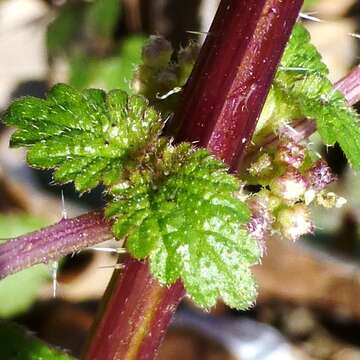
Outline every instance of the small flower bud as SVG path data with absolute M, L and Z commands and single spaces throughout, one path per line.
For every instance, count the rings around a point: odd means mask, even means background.
M 270 185 L 271 191 L 276 195 L 283 198 L 284 200 L 291 201 L 297 201 L 300 197 L 304 195 L 304 194 L 307 189 L 308 184 L 305 178 L 301 174 L 300 172 L 293 168 L 290 168 L 285 174 L 280 177 L 274 179 Z
M 318 160 L 311 169 L 310 168 L 307 175 L 307 179 L 311 188 L 317 191 L 319 191 L 323 189 L 328 185 L 333 182 L 337 180 L 337 177 L 332 173 L 330 168 L 324 160 Z
M 254 162 L 251 165 L 248 170 L 249 174 L 253 176 L 259 176 L 264 175 L 270 171 L 272 170 L 272 164 L 270 156 L 266 153 L 264 153 Z
M 314 226 L 310 218 L 310 213 L 307 207 L 303 204 L 297 204 L 292 207 L 281 210 L 278 214 L 277 219 L 277 224 L 281 233 L 285 238 L 295 241 L 299 239 L 303 235 L 313 232 Z
M 182 86 L 186 83 L 190 75 L 197 58 L 200 50 L 200 46 L 196 43 L 194 42 L 190 42 L 185 48 L 181 48 L 179 51 L 178 55 L 179 75 L 179 85 Z
M 195 42 L 191 42 L 185 47 L 180 49 L 178 55 L 178 62 L 180 66 L 186 65 L 190 65 L 192 66 L 195 62 L 199 54 L 200 48 L 200 46 Z
M 275 195 L 270 191 L 266 189 L 262 189 L 262 190 L 255 194 L 257 195 L 249 199 L 249 201 L 255 198 L 257 202 L 260 202 L 264 207 L 268 208 L 270 212 L 272 212 L 281 205 L 282 205 L 283 201 L 282 199 Z
M 345 205 L 348 202 L 345 198 L 337 196 L 334 192 L 321 192 L 317 195 L 316 199 L 316 203 L 317 201 L 318 205 L 322 206 L 326 208 L 340 208 Z
M 145 65 L 152 67 L 157 67 L 157 68 L 165 66 L 170 62 L 171 57 L 173 50 L 170 42 L 160 36 L 150 36 L 150 38 L 143 48 L 142 54 L 142 58 Z
M 266 252 L 266 246 L 265 242 L 266 238 L 270 233 L 272 228 L 272 224 L 274 220 L 267 203 L 267 199 L 255 196 L 250 198 L 248 204 L 252 214 L 249 222 L 247 225 L 247 229 L 251 236 L 257 240 L 259 248 L 260 248 L 261 256 Z
M 305 154 L 306 150 L 304 146 L 288 138 L 285 138 L 279 143 L 275 157 L 275 161 L 284 164 L 291 166 L 298 169 L 303 163 L 305 158 Z
M 160 96 L 164 95 L 169 91 L 175 88 L 177 83 L 177 77 L 175 73 L 171 68 L 167 68 L 160 71 L 154 77 L 154 83 L 155 83 L 158 90 L 158 94 L 155 95 Z
M 316 195 L 316 191 L 313 189 L 309 189 L 305 192 L 304 196 L 304 200 L 306 205 L 308 205 L 315 199 Z

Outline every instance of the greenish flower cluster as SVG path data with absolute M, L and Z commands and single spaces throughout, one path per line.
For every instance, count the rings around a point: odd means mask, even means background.
M 192 42 L 185 47 L 180 49 L 178 53 L 175 53 L 169 41 L 160 36 L 151 36 L 143 48 L 142 55 L 142 63 L 135 69 L 132 86 L 135 93 L 144 95 L 150 102 L 155 107 L 164 114 L 173 112 L 176 108 L 179 98 L 175 95 L 180 92 L 187 81 L 197 58 L 199 51 L 199 47 L 196 43 Z
M 295 241 L 303 235 L 313 232 L 315 227 L 311 218 L 310 204 L 330 208 L 343 206 L 347 201 L 326 188 L 336 180 L 329 167 L 310 147 L 307 139 L 299 140 L 299 135 L 293 124 L 300 119 L 311 119 L 315 121 L 317 130 L 326 146 L 338 142 L 354 169 L 360 169 L 360 129 L 358 123 L 358 114 L 348 106 L 342 94 L 335 90 L 328 78 L 328 70 L 316 48 L 311 44 L 309 33 L 302 25 L 296 24 L 286 49 L 259 121 L 253 141 L 258 144 L 271 137 L 276 140 L 269 143 L 257 155 L 244 173 L 244 181 L 263 186 L 262 190 L 248 200 L 253 215 L 248 225 L 249 232 L 261 242 L 272 232 L 279 232 L 283 237 Z

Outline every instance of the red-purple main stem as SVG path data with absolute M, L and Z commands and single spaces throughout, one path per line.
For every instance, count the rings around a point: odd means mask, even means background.
M 96 331 L 83 358 L 92 360 L 129 359 L 135 359 L 148 360 L 153 359 L 170 321 L 179 303 L 186 294 L 180 280 L 169 288 L 162 286 L 151 276 L 147 262 L 141 262 L 127 257 L 123 263 L 124 267 L 124 273 L 115 272 L 106 292 L 103 302 L 103 308 L 96 323 Z
M 194 141 L 199 146 L 208 148 L 213 154 L 226 163 L 234 170 L 243 154 L 246 144 L 251 138 L 282 54 L 303 2 L 302 0 L 222 0 L 213 24 L 186 89 L 182 105 L 176 115 L 182 124 L 176 141 Z M 104 298 L 101 313 L 83 358 L 87 360 L 150 360 L 155 358 L 160 344 L 170 320 L 185 292 L 180 281 L 169 287 L 164 287 L 151 277 L 146 263 L 128 259 L 121 275 L 115 273 Z
M 233 0 L 222 1 L 204 45 L 197 63 L 186 88 L 183 106 L 177 117 L 184 124 L 178 135 L 178 140 L 193 141 L 200 147 L 205 147 L 230 166 L 232 170 L 236 170 L 245 148 L 251 139 L 258 118 L 266 98 L 284 49 L 303 2 L 298 0 L 253 0 L 249 1 Z

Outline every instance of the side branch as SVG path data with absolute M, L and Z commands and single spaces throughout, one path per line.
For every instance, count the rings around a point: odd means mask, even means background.
M 360 65 L 359 65 L 353 69 L 350 74 L 349 74 L 341 80 L 335 85 L 335 89 L 336 89 L 343 93 L 349 105 L 353 105 L 360 101 Z
M 102 212 L 93 212 L 70 219 L 63 219 L 58 223 L 44 229 L 9 240 L 0 246 L 0 279 L 18 271 L 39 263 L 46 263 L 52 260 L 56 260 L 65 255 L 76 252 L 87 247 L 113 238 L 111 230 L 111 223 L 104 219 Z

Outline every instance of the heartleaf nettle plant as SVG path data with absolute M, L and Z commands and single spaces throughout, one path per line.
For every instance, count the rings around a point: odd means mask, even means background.
M 166 97 L 162 103 L 159 94 L 166 94 L 185 84 L 184 74 L 189 75 L 196 53 L 194 43 L 179 52 L 177 62 L 170 61 L 173 54 L 170 43 L 160 37 L 152 37 L 144 47 L 142 64 L 135 72 L 134 89 L 140 95 L 129 95 L 118 89 L 108 93 L 95 89 L 79 91 L 65 84 L 54 85 L 45 100 L 31 97 L 22 98 L 11 105 L 5 116 L 5 122 L 17 128 L 11 140 L 11 146 L 23 146 L 28 149 L 27 158 L 29 165 L 43 169 L 54 169 L 53 180 L 60 184 L 73 181 L 78 192 L 88 191 L 102 182 L 108 200 L 105 215 L 113 220 L 113 233 L 116 239 L 126 239 L 125 245 L 130 254 L 137 259 L 149 258 L 151 272 L 160 282 L 167 285 L 181 279 L 189 296 L 201 307 L 208 308 L 215 304 L 219 294 L 229 306 L 239 309 L 247 308 L 253 303 L 256 293 L 250 267 L 259 262 L 266 236 L 277 230 L 292 241 L 313 230 L 308 205 L 314 201 L 326 207 L 338 206 L 343 200 L 326 192 L 326 186 L 336 179 L 324 161 L 318 159 L 305 142 L 298 142 L 292 138 L 292 121 L 304 117 L 315 119 L 318 130 L 325 144 L 333 145 L 337 140 L 354 168 L 360 168 L 360 129 L 357 124 L 357 114 L 348 107 L 342 95 L 334 89 L 327 77 L 328 71 L 315 48 L 311 45 L 309 35 L 302 25 L 298 24 L 294 30 L 284 55 L 254 136 L 254 144 L 259 143 L 271 133 L 278 135 L 280 140 L 274 148 L 265 146 L 240 179 L 235 175 L 228 174 L 226 166 L 206 151 L 185 143 L 173 145 L 171 139 L 161 135 L 166 119 L 162 111 Z M 243 190 L 244 184 L 261 184 L 262 190 L 255 194 L 248 194 Z
M 275 145 L 265 146 L 240 177 L 228 174 L 226 166 L 207 151 L 186 143 L 174 145 L 172 139 L 162 135 L 171 106 L 177 107 L 178 98 L 174 90 L 184 85 L 196 58 L 196 45 L 191 44 L 174 55 L 170 43 L 160 37 L 151 37 L 143 50 L 143 64 L 136 69 L 133 84 L 135 95 L 129 95 L 120 90 L 106 92 L 95 89 L 80 91 L 64 84 L 58 84 L 51 89 L 46 99 L 27 97 L 15 101 L 4 116 L 5 123 L 18 128 L 11 138 L 11 146 L 26 146 L 28 165 L 42 169 L 54 169 L 53 178 L 58 185 L 73 181 L 78 192 L 88 191 L 99 184 L 105 185 L 105 195 L 108 201 L 104 214 L 113 221 L 113 233 L 116 239 L 126 239 L 125 245 L 129 253 L 137 259 L 149 259 L 151 273 L 163 284 L 169 285 L 181 278 L 189 296 L 201 307 L 208 308 L 215 304 L 219 294 L 229 306 L 239 309 L 248 308 L 255 300 L 256 288 L 249 268 L 259 262 L 267 236 L 278 231 L 288 239 L 297 240 L 300 236 L 313 231 L 309 206 L 313 202 L 326 207 L 341 206 L 344 200 L 325 190 L 335 179 L 324 160 L 319 160 L 306 141 L 298 141 L 293 122 L 303 117 L 316 120 L 317 128 L 325 144 L 332 145 L 338 141 L 355 170 L 360 168 L 360 129 L 357 124 L 357 113 L 347 105 L 343 96 L 335 90 L 327 77 L 328 71 L 316 49 L 311 45 L 309 35 L 302 25 L 297 24 L 290 39 L 254 135 L 253 146 L 262 143 L 267 136 L 274 134 L 280 139 Z M 245 184 L 260 184 L 263 188 L 256 194 L 247 193 L 244 189 Z
M 59 184 L 73 182 L 79 192 L 88 191 L 100 184 L 104 184 L 107 203 L 104 213 L 107 220 L 104 224 L 96 222 L 97 228 L 111 224 L 113 237 L 124 242 L 127 252 L 135 259 L 148 261 L 152 276 L 164 286 L 170 286 L 181 281 L 191 299 L 201 307 L 207 309 L 214 305 L 220 296 L 231 308 L 245 309 L 252 305 L 256 296 L 256 287 L 250 268 L 259 262 L 266 249 L 266 238 L 276 232 L 293 241 L 314 230 L 309 206 L 339 207 L 346 201 L 326 188 L 336 180 L 329 167 L 310 147 L 306 136 L 314 130 L 312 119 L 325 145 L 331 146 L 338 141 L 353 168 L 360 169 L 360 132 L 357 113 L 349 107 L 343 95 L 334 89 L 328 78 L 328 71 L 316 49 L 311 45 L 309 34 L 302 25 L 298 24 L 294 28 L 251 142 L 237 172 L 230 173 L 228 167 L 208 150 L 197 148 L 196 143 L 174 142 L 179 126 L 171 115 L 180 107 L 181 94 L 197 58 L 198 48 L 194 43 L 174 53 L 170 43 L 160 37 L 151 37 L 143 50 L 143 63 L 135 70 L 131 95 L 118 89 L 107 92 L 98 89 L 78 90 L 64 84 L 53 86 L 46 99 L 27 97 L 14 101 L 3 118 L 7 124 L 17 128 L 10 145 L 26 147 L 28 165 L 42 169 L 54 169 L 53 180 Z M 244 99 L 244 108 L 248 107 L 248 101 L 258 87 L 256 83 Z M 247 190 L 247 185 L 257 185 L 261 189 L 254 194 Z M 297 127 L 305 121 L 310 131 L 300 132 Z M 302 5 L 294 3 L 294 12 Z M 106 232 L 99 232 L 103 241 Z M 11 265 L 7 269 L 20 269 Z

